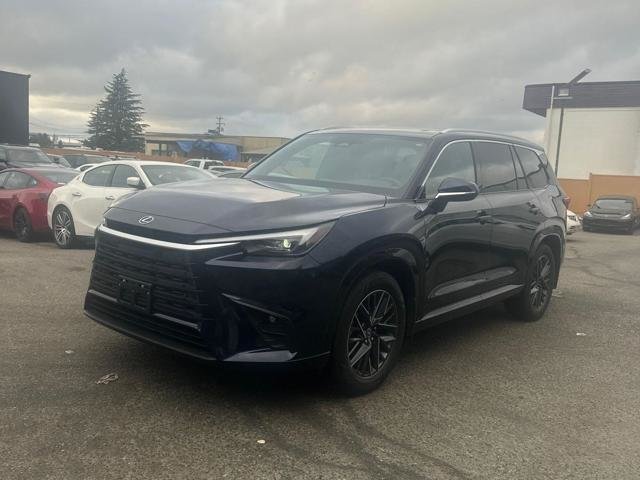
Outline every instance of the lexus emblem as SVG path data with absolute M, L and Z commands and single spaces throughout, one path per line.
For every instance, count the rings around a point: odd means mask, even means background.
M 139 218 L 138 223 L 145 225 L 151 223 L 154 219 L 154 217 L 149 215 Z

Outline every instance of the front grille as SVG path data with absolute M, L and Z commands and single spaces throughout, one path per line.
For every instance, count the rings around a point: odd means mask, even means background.
M 207 348 L 207 343 L 201 333 L 206 316 L 205 311 L 206 305 L 201 302 L 201 292 L 197 287 L 197 279 L 188 252 L 145 244 L 102 233 L 98 239 L 89 289 L 99 294 L 88 296 L 87 310 L 95 309 L 97 313 L 119 323 L 126 322 L 199 348 Z M 121 287 L 124 281 L 148 285 L 148 295 L 139 295 Z
M 103 234 L 97 243 L 90 288 L 104 294 L 117 299 L 119 295 L 120 281 L 124 277 L 152 284 L 151 303 L 151 312 L 176 317 L 187 322 L 198 323 L 204 318 L 202 314 L 204 305 L 200 303 L 199 293 L 189 260 L 188 252 L 173 250 L 139 243 Z
M 206 255 L 138 242 L 99 231 L 96 238 L 96 249 L 88 294 L 85 300 L 85 311 L 97 321 L 135 336 L 181 351 L 187 351 L 201 358 L 216 358 L 220 360 L 239 352 L 260 349 L 290 349 L 292 327 L 289 312 L 272 311 L 268 306 L 262 306 L 222 294 L 217 288 L 215 275 L 206 267 Z

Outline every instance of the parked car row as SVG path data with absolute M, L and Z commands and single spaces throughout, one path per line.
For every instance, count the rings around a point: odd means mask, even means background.
M 19 241 L 30 241 L 35 234 L 52 231 L 54 240 L 60 248 L 71 248 L 80 239 L 92 237 L 106 210 L 114 203 L 126 195 L 162 184 L 216 178 L 211 173 L 188 166 L 164 162 L 132 161 L 112 161 L 97 164 L 83 172 L 53 165 L 21 168 L 10 167 L 0 171 L 0 228 L 14 231 Z

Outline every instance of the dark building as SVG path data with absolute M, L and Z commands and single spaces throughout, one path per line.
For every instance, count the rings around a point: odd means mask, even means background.
M 0 71 L 0 143 L 6 143 L 24 145 L 28 145 L 29 133 L 29 81 L 30 75 L 19 74 L 5 71 Z

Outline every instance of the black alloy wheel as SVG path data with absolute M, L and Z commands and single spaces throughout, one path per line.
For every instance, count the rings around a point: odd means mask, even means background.
M 54 211 L 52 224 L 53 228 L 54 239 L 56 243 L 60 248 L 67 249 L 71 248 L 73 246 L 75 239 L 75 232 L 71 213 L 64 207 L 59 207 Z
M 14 215 L 14 229 L 16 237 L 19 241 L 24 242 L 28 242 L 32 240 L 33 236 L 33 231 L 31 221 L 28 212 L 23 208 L 18 208 Z
M 375 290 L 366 295 L 356 309 L 351 321 L 348 343 L 349 349 L 348 353 L 349 363 L 355 374 L 364 378 L 373 376 L 383 367 L 397 339 L 398 325 L 397 310 L 395 302 L 391 294 L 385 290 Z
M 518 320 L 527 321 L 535 321 L 541 318 L 546 311 L 550 302 L 557 272 L 556 262 L 552 249 L 546 244 L 542 244 L 535 252 L 530 262 L 526 282 L 523 289 L 518 295 L 507 300 L 505 304 L 507 308 Z
M 530 291 L 529 296 L 532 310 L 537 311 L 545 308 L 552 291 L 552 261 L 549 255 L 543 252 L 536 259 L 532 274 L 532 278 L 529 285 Z
M 332 376 L 340 388 L 349 395 L 357 395 L 369 392 L 377 388 L 384 380 L 395 364 L 401 351 L 405 334 L 406 317 L 404 296 L 396 280 L 390 275 L 384 272 L 373 272 L 364 277 L 351 288 L 343 306 L 341 315 L 336 330 L 332 354 L 331 367 Z

